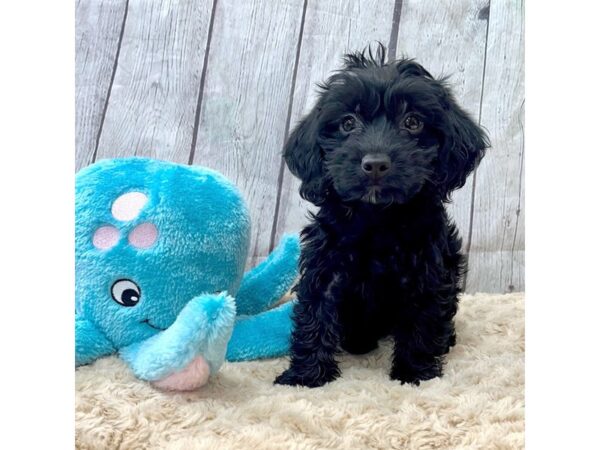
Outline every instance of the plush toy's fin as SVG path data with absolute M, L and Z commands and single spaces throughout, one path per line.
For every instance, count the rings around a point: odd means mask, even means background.
M 75 352 L 76 366 L 88 364 L 101 357 L 116 352 L 112 344 L 104 335 L 93 323 L 76 315 L 75 320 Z
M 133 344 L 120 350 L 120 355 L 130 366 L 137 377 L 149 381 L 156 381 L 183 370 L 198 356 L 202 356 L 210 368 L 210 373 L 216 373 L 224 359 L 227 343 L 230 337 L 235 319 L 235 303 L 233 298 L 224 293 L 202 295 L 191 300 L 182 310 L 173 324 L 167 329 L 141 342 Z
M 274 309 L 252 316 L 239 316 L 235 324 L 233 332 L 227 348 L 226 360 L 231 361 L 238 361 L 277 357 L 285 355 L 289 352 L 292 323 L 291 317 L 294 302 L 287 302 Z
M 298 263 L 300 252 L 300 243 L 297 235 L 286 235 L 266 260 L 245 274 L 236 297 L 236 303 L 238 314 L 243 315 L 253 315 L 265 310 L 283 296 L 291 287 L 298 274 Z

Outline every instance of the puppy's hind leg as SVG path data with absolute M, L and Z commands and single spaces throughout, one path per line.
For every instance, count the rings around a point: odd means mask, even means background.
M 351 354 L 357 355 L 361 355 L 366 354 L 374 350 L 378 347 L 378 340 L 376 337 L 364 334 L 354 333 L 356 334 L 345 335 L 341 343 L 341 348 L 347 352 Z
M 367 312 L 362 299 L 358 299 L 355 303 L 349 301 L 341 305 L 340 315 L 343 326 L 341 341 L 341 348 L 351 354 L 359 355 L 368 353 L 374 350 L 378 347 L 378 341 L 382 336 L 380 324 L 375 323 L 372 316 Z

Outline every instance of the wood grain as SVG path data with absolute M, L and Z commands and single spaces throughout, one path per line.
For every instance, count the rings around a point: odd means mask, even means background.
M 188 163 L 194 129 L 195 115 L 212 6 L 212 2 L 198 2 L 191 0 L 164 0 L 158 1 L 130 0 L 128 14 L 117 68 L 97 153 L 97 159 L 135 155 L 151 157 L 182 163 Z
M 241 189 L 250 207 L 253 228 L 250 255 L 254 263 L 268 254 L 278 187 L 277 182 L 281 159 L 280 155 L 285 135 L 285 124 L 290 96 L 296 52 L 304 6 L 303 0 L 291 0 L 280 2 L 218 0 L 217 6 L 197 138 L 193 163 L 210 167 L 223 173 Z
M 139 155 L 209 166 L 224 173 L 238 185 L 248 201 L 252 213 L 253 231 L 250 265 L 264 258 L 284 232 L 297 232 L 304 226 L 309 206 L 298 197 L 298 182 L 282 164 L 281 151 L 287 133 L 315 103 L 315 84 L 339 67 L 342 53 L 359 49 L 377 40 L 391 46 L 398 56 L 413 56 L 435 75 L 451 75 L 450 82 L 459 101 L 489 131 L 493 146 L 476 173 L 456 195 L 450 208 L 470 249 L 467 291 L 501 292 L 524 289 L 523 101 L 523 6 L 521 1 L 479 0 L 446 0 L 438 3 L 419 0 L 286 0 L 282 2 L 219 0 L 198 2 L 191 0 L 77 0 L 76 7 L 76 164 L 77 170 L 99 158 Z
M 77 170 L 90 164 L 93 159 L 106 101 L 109 93 L 114 64 L 116 59 L 126 7 L 126 0 L 99 0 L 95 1 L 79 0 L 76 4 L 76 43 L 75 66 L 76 116 L 76 147 L 75 164 Z
M 302 116 L 308 113 L 316 101 L 316 83 L 322 81 L 330 75 L 332 71 L 340 67 L 343 54 L 352 51 L 360 50 L 377 41 L 387 43 L 391 34 L 394 5 L 394 0 L 379 1 L 375 8 L 370 1 L 351 1 L 339 0 L 324 2 L 309 2 L 307 10 L 293 99 L 290 122 L 292 126 L 298 122 Z M 285 166 L 280 196 L 279 213 L 277 217 L 274 242 L 276 243 L 284 233 L 298 233 L 307 222 L 307 211 L 314 210 L 313 206 L 301 199 L 298 193 L 299 182 Z
M 485 76 L 481 116 L 481 124 L 489 130 L 492 146 L 477 172 L 474 205 L 472 239 L 470 257 L 470 270 L 467 280 L 468 292 L 487 291 L 500 292 L 524 290 L 524 198 L 523 171 L 524 141 L 523 118 L 524 96 L 523 27 L 523 6 L 521 2 L 494 1 L 491 5 Z
M 457 0 L 438 2 L 425 2 L 417 0 L 403 0 L 397 47 L 398 57 L 404 56 L 414 58 L 436 77 L 449 76 L 449 83 L 460 105 L 467 110 L 474 119 L 478 122 L 482 88 L 485 54 L 488 0 Z M 463 250 L 467 250 L 467 244 L 470 227 L 472 194 L 473 188 L 471 175 L 464 186 L 453 194 L 453 202 L 447 206 L 448 212 L 455 221 L 463 238 Z

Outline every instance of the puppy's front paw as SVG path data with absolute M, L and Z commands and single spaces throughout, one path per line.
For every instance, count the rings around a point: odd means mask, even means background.
M 419 387 L 420 382 L 442 376 L 442 370 L 441 363 L 436 362 L 426 366 L 412 367 L 404 365 L 394 365 L 390 374 L 390 379 L 399 380 L 402 384 L 409 383 Z
M 310 388 L 319 387 L 335 379 L 340 373 L 336 371 L 304 371 L 300 372 L 293 368 L 289 368 L 277 377 L 274 382 L 275 384 L 295 386 L 305 386 Z

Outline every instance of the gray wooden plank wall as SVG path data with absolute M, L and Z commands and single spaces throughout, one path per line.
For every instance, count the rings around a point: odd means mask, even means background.
M 216 168 L 234 181 L 244 193 L 252 211 L 253 231 L 250 265 L 264 258 L 284 233 L 300 231 L 310 206 L 298 197 L 298 182 L 284 166 L 280 153 L 288 132 L 315 102 L 315 84 L 339 66 L 342 54 L 380 40 L 389 47 L 390 56 L 413 56 L 435 75 L 447 75 L 461 104 L 488 130 L 493 146 L 480 166 L 448 208 L 461 230 L 470 268 L 467 278 L 466 291 L 506 292 L 524 290 L 523 81 L 523 3 L 519 0 L 207 0 L 77 0 L 76 13 L 76 170 L 102 158 L 139 155 Z

